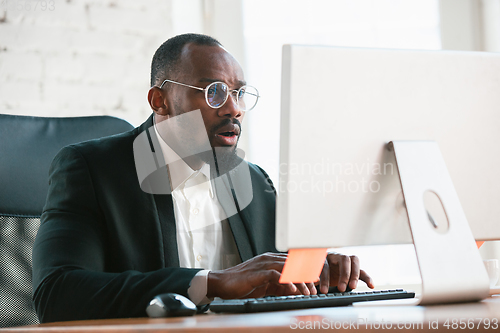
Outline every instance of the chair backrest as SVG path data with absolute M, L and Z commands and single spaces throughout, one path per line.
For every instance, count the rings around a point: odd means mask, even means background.
M 66 145 L 96 138 L 112 135 L 130 130 L 134 127 L 122 119 L 106 116 L 76 117 L 66 118 L 52 118 L 8 115 L 0 114 L 0 327 L 4 327 L 35 324 L 39 322 L 32 304 L 32 268 L 31 253 L 33 244 L 40 222 L 40 218 L 45 202 L 48 189 L 48 172 L 52 160 L 59 150 Z

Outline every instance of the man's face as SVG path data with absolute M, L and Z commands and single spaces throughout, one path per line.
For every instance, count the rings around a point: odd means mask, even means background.
M 175 123 L 175 117 L 190 111 L 200 110 L 211 148 L 223 147 L 233 152 L 239 139 L 244 112 L 240 110 L 234 99 L 230 96 L 221 108 L 214 109 L 207 105 L 205 98 L 205 92 L 176 84 L 168 83 L 166 90 L 167 97 L 165 102 L 168 108 L 168 115 L 175 124 L 171 127 L 172 135 L 168 135 L 167 141 L 175 150 L 182 149 L 183 145 L 193 145 L 206 146 L 206 136 L 201 133 L 197 133 L 200 129 L 195 129 L 188 124 L 182 123 L 179 116 L 179 122 Z M 236 90 L 245 84 L 243 73 L 240 65 L 229 53 L 219 46 L 204 46 L 193 44 L 187 44 L 183 49 L 179 66 L 176 77 L 168 79 L 198 87 L 205 88 L 211 83 L 217 81 L 226 83 L 230 90 Z

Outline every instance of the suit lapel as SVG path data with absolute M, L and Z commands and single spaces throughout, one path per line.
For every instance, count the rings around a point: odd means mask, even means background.
M 179 267 L 179 257 L 177 244 L 175 219 L 172 196 L 170 195 L 153 195 L 155 202 L 158 214 L 161 231 L 162 233 L 165 263 L 165 267 Z
M 250 259 L 254 256 L 246 229 L 244 223 L 239 214 L 237 214 L 228 218 L 229 224 L 237 245 L 240 256 L 242 262 Z
M 242 261 L 246 261 L 254 256 L 254 252 L 251 245 L 245 225 L 237 209 L 237 201 L 229 183 L 226 174 L 214 179 L 214 183 L 218 199 L 226 214 L 232 232 Z
M 171 194 L 147 194 L 153 197 L 158 215 L 158 221 L 160 229 L 162 235 L 164 255 L 164 267 L 180 267 L 179 260 L 176 232 L 176 226 L 173 203 Z M 153 131 L 149 134 L 151 152 L 156 155 L 156 157 L 159 161 L 160 168 L 156 171 L 153 180 L 169 183 L 169 179 L 168 174 L 157 138 Z M 147 121 L 140 126 L 140 132 L 149 131 L 153 125 L 153 115 Z

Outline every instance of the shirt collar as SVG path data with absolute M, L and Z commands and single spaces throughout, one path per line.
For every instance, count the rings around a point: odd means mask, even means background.
M 195 177 L 200 173 L 204 174 L 208 181 L 209 185 L 209 192 L 212 199 L 214 196 L 210 174 L 210 164 L 205 163 L 200 170 L 193 170 L 163 139 L 158 132 L 155 120 L 153 120 L 154 127 L 157 138 L 160 145 L 165 162 L 168 166 L 172 192 L 177 189 L 189 179 Z

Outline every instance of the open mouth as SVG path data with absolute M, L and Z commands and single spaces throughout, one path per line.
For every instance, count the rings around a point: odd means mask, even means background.
M 230 136 L 236 135 L 236 133 L 232 131 L 228 131 L 230 132 L 224 132 L 217 134 L 219 135 L 227 137 L 232 137 Z
M 232 146 L 236 144 L 237 143 L 240 132 L 240 128 L 238 125 L 234 124 L 229 124 L 219 129 L 219 130 L 216 134 L 216 142 L 220 144 L 222 146 Z

